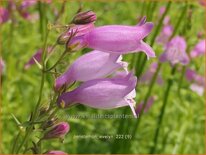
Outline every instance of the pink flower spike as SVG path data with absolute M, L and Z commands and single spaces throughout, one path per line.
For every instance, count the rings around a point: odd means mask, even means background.
M 68 69 L 65 73 L 56 79 L 55 84 L 55 89 L 58 90 L 64 85 L 69 85 L 75 81 L 86 81 L 105 77 L 109 75 L 115 71 L 116 70 L 122 68 L 126 70 L 127 70 L 127 63 L 120 60 L 122 59 L 121 55 L 115 54 L 111 54 L 95 50 L 93 51 L 88 53 L 78 58 Z
M 205 42 L 206 44 L 205 40 L 203 40 L 199 41 L 199 42 L 194 48 L 190 54 L 191 57 L 194 58 L 205 54 Z
M 174 64 L 181 63 L 183 65 L 187 65 L 189 62 L 189 58 L 186 52 L 186 42 L 184 38 L 179 36 L 177 36 L 173 38 L 167 45 L 165 51 L 160 57 L 160 62 L 163 62 L 168 61 L 172 64 L 170 65 L 176 65 Z
M 61 108 L 61 103 L 64 103 L 65 107 L 69 107 L 71 105 L 78 103 L 91 107 L 99 109 L 110 109 L 117 108 L 125 106 L 130 106 L 131 110 L 136 118 L 136 112 L 135 114 L 134 106 L 135 102 L 133 98 L 136 96 L 135 91 L 136 84 L 137 82 L 137 78 L 131 73 L 130 72 L 127 76 L 123 77 L 116 77 L 108 79 L 109 78 L 101 79 L 97 79 L 84 82 L 84 83 L 74 90 L 70 92 L 63 93 L 58 99 L 57 103 Z

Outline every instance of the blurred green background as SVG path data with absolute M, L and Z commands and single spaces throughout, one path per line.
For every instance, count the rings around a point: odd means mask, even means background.
M 22 122 L 27 120 L 37 101 L 40 82 L 40 70 L 35 66 L 28 70 L 24 70 L 24 65 L 37 50 L 43 46 L 41 35 L 39 28 L 39 21 L 32 22 L 25 20 L 17 14 L 16 23 L 7 22 L 1 26 L 1 38 L 2 49 L 1 53 L 6 65 L 5 71 L 2 78 L 2 112 L 1 116 L 2 130 L 2 153 L 10 153 L 12 141 L 14 137 L 19 129 L 11 115 L 12 113 Z M 160 134 L 157 153 L 200 154 L 205 154 L 205 118 L 204 97 L 199 96 L 189 89 L 189 83 L 183 79 L 181 94 L 177 95 L 178 80 L 182 74 L 175 74 L 174 81 Z M 134 125 L 136 120 L 134 118 L 124 119 L 69 119 L 67 115 L 118 114 L 126 113 L 131 114 L 129 107 L 109 110 L 99 110 L 79 105 L 68 110 L 60 111 L 57 115 L 64 120 L 69 122 L 71 129 L 62 144 L 59 140 L 51 140 L 43 143 L 43 150 L 61 150 L 68 153 L 119 153 L 124 147 L 124 143 L 131 140 L 127 139 L 118 139 L 120 140 L 109 139 L 75 138 L 76 135 L 113 135 L 122 134 L 127 135 L 131 134 L 131 130 Z M 100 2 L 96 1 L 87 2 L 81 1 L 83 10 L 91 10 L 97 13 L 97 17 L 96 26 L 104 25 L 115 24 L 135 25 L 138 21 L 137 19 L 141 14 L 143 5 L 146 5 L 143 15 L 147 15 L 147 5 L 150 3 L 144 3 L 141 1 L 116 1 L 110 2 L 105 0 Z M 156 84 L 152 94 L 158 98 L 149 111 L 144 114 L 136 136 L 132 142 L 131 150 L 125 153 L 147 153 L 153 141 L 154 131 L 157 125 L 156 122 L 161 106 L 166 84 L 160 86 Z M 205 20 L 204 15 L 204 8 L 196 2 L 190 2 L 193 12 L 191 26 L 191 30 L 184 35 L 188 40 L 188 45 L 192 48 L 198 41 L 197 36 L 198 32 L 204 31 Z M 58 23 L 64 25 L 68 24 L 79 7 L 80 2 L 71 1 L 67 1 L 65 11 Z M 170 10 L 168 14 L 170 16 L 172 25 L 174 25 L 181 9 L 183 8 L 184 2 L 173 2 Z M 53 8 L 60 10 L 62 3 L 55 1 L 45 7 L 45 13 L 49 23 L 53 23 L 54 19 Z M 53 77 L 47 77 L 47 81 L 43 91 L 43 103 L 49 101 L 53 86 Z M 150 64 L 158 61 L 158 57 L 163 51 L 160 45 L 155 44 L 153 48 L 158 56 L 147 61 L 146 66 L 143 72 L 147 70 Z M 63 72 L 69 66 L 67 65 L 88 50 L 74 53 L 67 58 L 68 64 L 63 64 L 58 68 Z M 148 86 L 140 84 L 137 89 L 137 96 L 136 98 L 137 104 L 143 100 Z M 204 58 L 199 58 L 189 65 L 199 70 L 199 73 L 204 74 Z M 166 2 L 154 2 L 158 4 L 152 13 L 153 15 L 152 21 L 157 25 L 159 16 L 159 8 L 166 5 Z M 162 70 L 162 75 L 165 82 L 169 78 L 170 68 L 170 64 L 164 63 Z M 57 31 L 51 31 L 49 38 L 49 44 L 54 44 L 59 34 Z M 57 51 L 50 62 L 52 65 L 64 49 L 64 46 L 58 46 Z M 140 54 L 140 53 L 124 55 L 124 59 L 131 62 L 133 56 Z M 118 134 L 118 129 L 121 123 L 123 123 L 127 129 Z M 37 5 L 30 8 L 30 12 L 34 13 L 38 13 Z M 182 28 L 179 28 L 177 34 L 181 34 Z M 147 41 L 150 41 L 152 34 L 147 37 Z M 6 0 L 1 4 L 6 7 Z M 184 18 L 185 22 L 188 19 Z

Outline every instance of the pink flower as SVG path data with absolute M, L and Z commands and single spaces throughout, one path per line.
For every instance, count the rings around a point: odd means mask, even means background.
M 161 61 L 159 62 L 163 62 L 168 61 L 173 65 L 178 64 L 176 63 L 181 63 L 183 65 L 187 65 L 189 62 L 189 58 L 186 52 L 186 42 L 184 38 L 179 36 L 177 36 L 173 38 L 166 46 L 165 52 L 161 55 L 159 60 Z
M 157 66 L 158 64 L 154 62 L 154 63 L 151 64 L 149 68 L 146 72 L 146 73 L 142 75 L 140 79 L 140 83 L 142 83 L 149 84 L 151 80 L 153 77 L 153 76 L 155 73 L 157 69 Z M 157 82 L 160 86 L 161 85 L 163 84 L 163 80 L 160 74 L 158 74 L 157 78 Z
M 194 48 L 190 54 L 191 57 L 194 58 L 205 54 L 205 40 L 201 40 Z
M 112 53 L 120 54 L 124 54 L 143 51 L 147 55 L 148 59 L 150 57 L 155 57 L 155 54 L 153 50 L 150 46 L 143 42 L 143 40 L 151 31 L 153 27 L 153 24 L 148 22 L 149 23 L 142 23 L 142 22 L 136 26 L 116 25 L 110 25 L 97 27 L 93 29 L 82 37 L 74 38 L 73 43 L 79 43 L 82 47 L 86 46 L 93 49 L 98 50 L 105 52 Z
M 187 68 L 185 75 L 186 79 L 191 83 L 193 84 L 190 85 L 190 89 L 195 92 L 199 95 L 202 96 L 204 92 L 205 84 L 205 77 L 197 74 L 194 70 Z
M 2 7 L 0 7 L 0 24 L 7 22 L 9 19 L 9 11 L 6 9 Z
M 149 96 L 148 102 L 147 100 L 146 107 L 144 108 L 144 112 L 146 112 L 150 109 L 154 102 L 155 98 L 154 96 L 150 97 Z M 143 104 L 145 103 L 141 102 L 142 103 L 138 104 L 137 108 L 135 110 L 137 115 L 140 114 L 140 113 L 143 109 Z
M 135 89 L 137 81 L 137 80 L 136 76 L 135 78 L 132 73 L 129 73 L 129 74 L 123 77 L 116 77 L 108 79 L 109 78 L 102 79 L 98 79 L 87 81 L 82 84 L 77 88 L 72 91 L 64 93 L 60 96 L 57 103 L 60 107 L 63 105 L 63 107 L 68 107 L 74 104 L 78 103 L 91 107 L 99 109 L 111 109 L 126 106 L 130 106 L 134 115 L 136 116 L 136 114 L 134 108 L 135 101 L 132 99 L 136 96 L 135 91 Z
M 105 77 L 112 73 L 116 70 L 121 68 L 125 68 L 126 70 L 127 64 L 127 63 L 121 61 L 121 56 L 116 54 L 111 54 L 95 50 L 93 51 L 88 53 L 78 58 L 68 69 L 64 74 L 57 78 L 55 82 L 55 86 L 56 90 L 60 89 L 63 85 L 68 85 L 74 82 L 75 81 L 86 81 L 95 79 Z
M 32 65 L 36 64 L 35 61 L 35 59 L 38 63 L 39 62 L 41 61 L 43 49 L 39 49 L 32 57 L 25 65 L 24 68 L 27 69 L 31 67 Z M 47 53 L 50 53 L 52 48 L 50 47 L 48 47 Z
M 50 130 L 46 133 L 45 132 L 44 139 L 58 138 L 62 138 L 69 132 L 70 128 L 69 124 L 65 122 L 62 122 L 60 123 L 55 126 Z
M 62 151 L 55 150 L 53 151 L 49 151 L 46 153 L 44 154 L 53 154 L 62 155 L 66 155 L 68 154 Z

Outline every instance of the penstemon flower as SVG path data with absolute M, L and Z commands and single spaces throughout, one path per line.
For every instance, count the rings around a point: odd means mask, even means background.
M 57 103 L 60 107 L 64 105 L 63 107 L 68 107 L 74 104 L 80 103 L 81 104 L 91 107 L 99 109 L 111 109 L 126 106 L 130 106 L 131 110 L 136 117 L 136 114 L 134 108 L 135 101 L 132 99 L 136 96 L 135 93 L 135 89 L 137 81 L 137 78 L 131 73 L 129 73 L 129 74 L 123 77 L 118 77 L 101 79 L 97 79 L 84 82 L 84 83 L 74 90 L 69 92 L 63 93 L 59 98 Z
M 152 48 L 147 44 L 143 42 L 143 39 L 151 32 L 153 27 L 153 23 L 148 22 L 146 23 L 141 23 L 135 26 L 117 25 L 110 25 L 97 27 L 93 29 L 89 32 L 87 33 L 83 36 L 74 38 L 72 42 L 74 44 L 78 44 L 82 47 L 86 46 L 93 49 L 98 50 L 105 52 L 112 53 L 120 54 L 124 54 L 143 51 L 147 55 L 148 59 L 150 57 L 155 57 L 155 54 Z
M 120 68 L 125 68 L 126 70 L 127 64 L 128 63 L 120 61 L 122 60 L 121 56 L 122 55 L 105 53 L 100 51 L 95 50 L 93 51 L 88 53 L 80 57 L 71 65 L 70 66 L 66 72 L 56 79 L 55 84 L 56 91 L 64 85 L 68 85 L 74 82 L 75 81 L 86 81 L 104 77 L 112 73 L 116 70 Z
M 165 52 L 161 55 L 159 59 L 161 63 L 162 62 L 168 61 L 172 64 L 170 65 L 176 65 L 174 64 L 181 63 L 183 65 L 187 65 L 189 62 L 189 58 L 186 52 L 186 42 L 184 38 L 179 36 L 174 37 L 169 43 L 167 43 L 165 50 Z

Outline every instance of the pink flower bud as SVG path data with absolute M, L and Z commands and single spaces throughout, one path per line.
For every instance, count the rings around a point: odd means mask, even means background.
M 199 42 L 194 48 L 190 54 L 191 57 L 194 58 L 205 54 L 205 42 L 206 44 L 205 40 L 203 40 L 199 41 Z
M 46 153 L 44 154 L 53 154 L 62 155 L 66 155 L 68 154 L 62 151 L 55 150 L 53 151 L 49 151 Z
M 60 123 L 55 126 L 44 135 L 44 139 L 59 138 L 63 138 L 68 132 L 70 128 L 69 124 L 65 122 L 62 122 Z
M 90 11 L 85 11 L 87 12 L 81 12 L 76 15 L 75 16 L 72 21 L 74 24 L 86 24 L 91 23 L 95 21 L 96 21 L 96 14 L 94 12 Z

